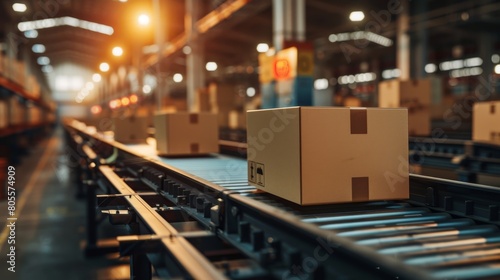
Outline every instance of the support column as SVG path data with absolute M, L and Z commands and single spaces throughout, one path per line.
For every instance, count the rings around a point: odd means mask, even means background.
M 481 85 L 480 90 L 486 92 L 482 92 L 481 96 L 486 98 L 486 100 L 491 99 L 494 92 L 494 88 L 492 85 L 491 76 L 492 72 L 493 74 L 494 66 L 490 56 L 494 53 L 494 43 L 493 36 L 489 33 L 484 32 L 479 35 L 479 42 L 478 40 L 479 48 L 479 55 L 483 62 L 482 67 L 481 65 L 483 71 L 480 77 L 479 85 Z M 484 101 L 483 99 L 479 101 Z
M 400 80 L 408 80 L 410 77 L 410 36 L 408 35 L 409 25 L 409 5 L 408 0 L 402 0 L 401 3 L 403 9 L 401 13 L 398 18 L 397 27 L 397 68 L 401 70 Z
M 277 0 L 273 0 L 273 44 L 276 52 L 277 52 L 283 49 L 283 43 L 285 39 L 285 3 L 288 1 Z
M 162 18 L 161 11 L 160 0 L 153 0 L 153 5 L 155 21 L 155 40 L 158 47 L 158 61 L 156 65 L 156 74 L 157 82 L 156 95 L 157 93 L 156 100 L 156 105 L 157 111 L 161 111 L 162 107 L 163 90 L 164 84 L 161 73 L 161 65 L 162 57 L 165 41 L 165 29 L 163 25 L 165 21 Z
M 196 23 L 200 14 L 200 7 L 196 0 L 187 0 L 186 3 L 185 26 L 188 44 L 186 45 L 190 47 L 190 52 L 186 54 L 186 74 L 187 96 L 187 107 L 188 111 L 192 112 L 197 110 L 198 99 L 197 96 L 197 90 L 204 87 L 205 71 L 203 64 L 204 60 L 202 44 L 201 40 L 197 38 L 197 34 Z
M 425 66 L 428 62 L 428 29 L 424 25 L 427 19 L 426 15 L 427 5 L 427 0 L 421 0 L 419 1 L 415 1 L 416 9 L 417 14 L 421 17 L 421 21 L 417 22 L 417 27 L 416 36 L 413 38 L 412 47 L 414 47 L 414 54 L 412 62 L 411 60 L 412 72 L 412 77 L 419 79 L 423 78 L 427 75 L 425 71 Z
M 294 39 L 298 41 L 305 41 L 306 37 L 305 35 L 306 27 L 306 13 L 305 8 L 306 10 L 306 6 L 305 0 L 295 0 L 294 5 L 295 3 L 294 11 L 295 9 L 295 15 L 296 17 L 294 23 L 295 23 L 294 28 L 295 33 L 294 34 L 295 38 Z

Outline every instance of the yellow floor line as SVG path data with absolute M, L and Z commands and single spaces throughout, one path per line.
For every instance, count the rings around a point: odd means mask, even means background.
M 47 162 L 49 158 L 49 153 L 53 152 L 53 147 L 57 142 L 55 137 L 50 140 L 46 147 L 41 159 L 38 163 L 22 193 L 20 198 L 15 200 L 17 201 L 15 213 L 17 218 L 19 219 L 21 213 L 37 181 L 43 168 L 45 167 Z M 4 227 L 4 228 L 0 235 L 0 252 L 1 252 L 8 236 L 10 229 L 9 227 Z

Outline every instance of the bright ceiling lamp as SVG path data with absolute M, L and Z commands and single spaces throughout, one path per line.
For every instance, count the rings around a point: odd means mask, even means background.
M 12 5 L 12 9 L 16 12 L 17 12 L 21 13 L 26 11 L 27 10 L 27 6 L 23 3 L 15 3 Z
M 46 50 L 45 46 L 42 44 L 34 44 L 32 47 L 32 51 L 35 53 L 44 53 Z
M 213 71 L 217 70 L 217 63 L 213 62 L 207 62 L 206 65 L 206 70 L 209 71 Z
M 139 25 L 144 26 L 145 26 L 149 25 L 150 21 L 150 17 L 148 15 L 144 14 L 141 14 L 139 15 L 137 20 Z
M 82 20 L 72 17 L 63 17 L 59 18 L 49 18 L 31 21 L 20 22 L 18 25 L 18 29 L 23 32 L 25 31 L 49 28 L 60 26 L 69 26 L 76 27 L 99 33 L 107 35 L 111 35 L 114 33 L 114 29 L 110 26 L 105 25 L 93 22 Z
M 264 43 L 259 43 L 256 48 L 259 53 L 264 53 L 268 51 L 269 49 L 269 48 L 268 44 Z
M 112 51 L 113 56 L 119 57 L 123 55 L 123 49 L 121 47 L 117 46 L 113 48 Z
M 50 63 L 50 59 L 48 57 L 44 56 L 41 57 L 40 56 L 37 60 L 37 63 L 40 65 L 49 65 Z
M 92 76 L 92 80 L 96 83 L 100 82 L 102 78 L 100 74 L 96 73 L 95 72 Z
M 99 67 L 100 71 L 105 72 L 109 71 L 110 67 L 108 63 L 104 62 L 100 64 Z
M 362 21 L 363 20 L 365 16 L 363 12 L 361 11 L 354 11 L 350 13 L 349 18 L 350 20 L 354 22 L 358 21 Z

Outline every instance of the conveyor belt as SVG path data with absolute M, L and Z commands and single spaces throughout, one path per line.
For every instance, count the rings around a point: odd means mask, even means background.
M 256 191 L 246 181 L 247 168 L 245 160 L 219 155 L 197 158 L 157 158 L 150 147 L 143 145 L 124 146 L 120 144 L 103 140 L 96 137 L 92 146 L 111 145 L 120 151 L 114 173 L 128 181 L 137 179 L 128 185 L 155 191 L 208 231 L 215 232 L 218 239 L 238 250 L 243 257 L 223 265 L 211 262 L 228 277 L 245 279 L 262 277 L 288 279 L 296 277 L 303 279 L 330 279 L 334 278 L 369 279 L 496 279 L 500 278 L 500 246 L 499 217 L 500 189 L 411 175 L 411 198 L 407 201 L 390 201 L 301 207 L 266 193 Z M 94 138 L 80 131 L 80 135 L 88 140 Z

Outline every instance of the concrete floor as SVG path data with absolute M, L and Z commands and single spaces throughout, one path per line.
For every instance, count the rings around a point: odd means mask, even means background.
M 85 239 L 85 200 L 77 200 L 75 196 L 76 192 L 76 187 L 70 171 L 66 164 L 67 160 L 66 151 L 62 135 L 62 129 L 58 128 L 50 137 L 39 143 L 29 151 L 28 155 L 23 157 L 20 165 L 16 167 L 16 201 L 15 242 L 15 272 L 9 272 L 8 255 L 11 245 L 7 244 L 10 231 L 6 224 L 8 216 L 7 202 L 4 198 L 0 203 L 0 279 L 129 279 L 129 263 L 128 258 L 121 258 L 116 254 L 99 257 L 85 258 L 82 249 Z

